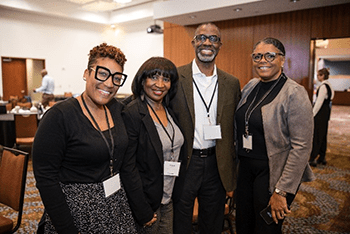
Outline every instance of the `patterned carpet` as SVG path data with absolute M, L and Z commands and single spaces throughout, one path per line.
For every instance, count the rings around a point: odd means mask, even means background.
M 327 165 L 314 168 L 314 172 L 317 178 L 315 181 L 302 184 L 293 204 L 292 205 L 292 214 L 286 218 L 282 233 L 313 234 L 319 233 L 332 234 L 341 234 L 350 233 L 350 107 L 342 106 L 333 106 L 328 135 Z M 29 164 L 23 218 L 21 226 L 17 233 L 34 233 L 43 211 L 43 206 L 40 197 L 36 188 L 32 170 L 31 161 Z M 0 213 L 8 216 L 15 217 L 16 216 L 0 205 Z

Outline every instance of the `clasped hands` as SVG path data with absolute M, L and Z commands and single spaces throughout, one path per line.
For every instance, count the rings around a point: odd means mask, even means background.
M 148 222 L 144 224 L 144 227 L 149 227 L 153 225 L 157 220 L 157 215 L 158 214 L 154 213 L 153 218 Z

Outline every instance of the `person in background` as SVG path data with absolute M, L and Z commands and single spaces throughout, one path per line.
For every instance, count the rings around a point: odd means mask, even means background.
M 314 124 L 313 146 L 312 151 L 310 157 L 309 164 L 315 168 L 318 164 L 326 165 L 326 159 L 325 159 L 327 147 L 327 143 L 328 123 L 330 118 L 331 110 L 331 101 L 334 97 L 334 91 L 329 81 L 328 80 L 329 76 L 329 72 L 325 67 L 317 72 L 317 78 L 321 83 L 317 89 L 316 94 L 316 100 L 313 108 Z M 317 158 L 318 154 L 320 156 Z
M 178 75 L 176 67 L 170 60 L 162 57 L 152 57 L 143 63 L 136 74 L 132 84 L 133 100 L 125 108 L 123 115 L 129 138 L 129 144 L 124 161 L 123 168 L 130 173 L 121 172 L 121 177 L 124 183 L 132 211 L 139 224 L 138 227 L 139 233 L 146 233 L 173 234 L 173 202 L 177 199 L 182 187 L 186 162 L 183 151 L 184 138 L 172 111 L 169 107 L 169 99 L 174 95 L 178 79 Z
M 125 82 L 127 75 L 122 73 L 126 57 L 119 48 L 103 43 L 90 50 L 87 69 L 84 71 L 83 78 L 86 82 L 85 91 L 76 98 L 70 98 L 56 104 L 47 111 L 41 120 L 35 138 L 33 146 L 33 167 L 37 187 L 39 191 L 45 208 L 45 212 L 39 226 L 38 233 L 61 233 L 65 234 L 88 233 L 103 233 L 107 234 L 136 233 L 136 228 L 123 186 L 119 178 L 128 142 L 128 138 L 121 114 L 123 105 L 117 101 L 114 97 L 118 90 Z
M 239 165 L 236 195 L 236 228 L 237 234 L 274 234 L 281 233 L 282 226 L 285 216 L 291 212 L 289 207 L 297 192 L 301 182 L 314 180 L 314 176 L 308 162 L 312 146 L 312 133 L 313 127 L 312 106 L 305 89 L 283 73 L 283 67 L 285 60 L 285 49 L 282 43 L 274 38 L 266 38 L 255 44 L 252 55 L 253 68 L 259 77 L 251 80 L 242 90 L 242 98 L 236 110 L 237 142 Z M 261 215 L 266 215 L 272 217 L 270 225 Z M 263 211 L 267 206 L 270 211 Z
M 42 94 L 42 100 L 41 102 L 45 109 L 49 104 L 49 102 L 54 100 L 54 87 L 55 85 L 54 80 L 52 77 L 48 76 L 48 73 L 46 69 L 43 69 L 41 72 L 42 79 L 42 83 L 41 87 L 38 88 L 33 90 L 34 93 L 41 92 Z
M 171 102 L 171 106 L 175 113 L 184 132 L 186 146 L 187 168 L 183 191 L 179 202 L 174 203 L 174 234 L 190 234 L 192 227 L 192 217 L 195 198 L 197 197 L 199 206 L 198 219 L 200 233 L 217 234 L 222 232 L 226 192 L 231 196 L 235 188 L 236 166 L 234 140 L 234 113 L 241 95 L 239 80 L 231 75 L 217 68 L 215 64 L 215 59 L 222 45 L 220 29 L 212 23 L 205 23 L 197 27 L 192 43 L 195 53 L 195 58 L 191 63 L 178 68 L 179 76 L 179 81 L 177 93 Z

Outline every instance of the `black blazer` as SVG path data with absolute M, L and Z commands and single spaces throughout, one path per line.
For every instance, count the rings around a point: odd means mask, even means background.
M 128 134 L 129 140 L 129 144 L 125 156 L 120 175 L 126 191 L 131 208 L 137 222 L 141 225 L 151 220 L 155 211 L 160 207 L 163 194 L 163 167 L 164 163 L 162 145 L 156 128 L 147 108 L 147 104 L 138 98 L 130 102 L 125 108 L 122 114 Z M 173 191 L 172 200 L 176 203 L 182 190 L 183 183 L 186 166 L 186 160 L 184 156 L 184 146 L 183 144 L 180 154 L 179 160 L 181 164 L 179 176 L 176 179 Z M 168 108 L 170 114 L 179 127 L 172 111 Z

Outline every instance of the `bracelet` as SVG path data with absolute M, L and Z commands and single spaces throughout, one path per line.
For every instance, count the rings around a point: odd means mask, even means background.
M 284 197 L 288 196 L 287 195 L 287 193 L 277 188 L 275 188 L 275 193 Z

